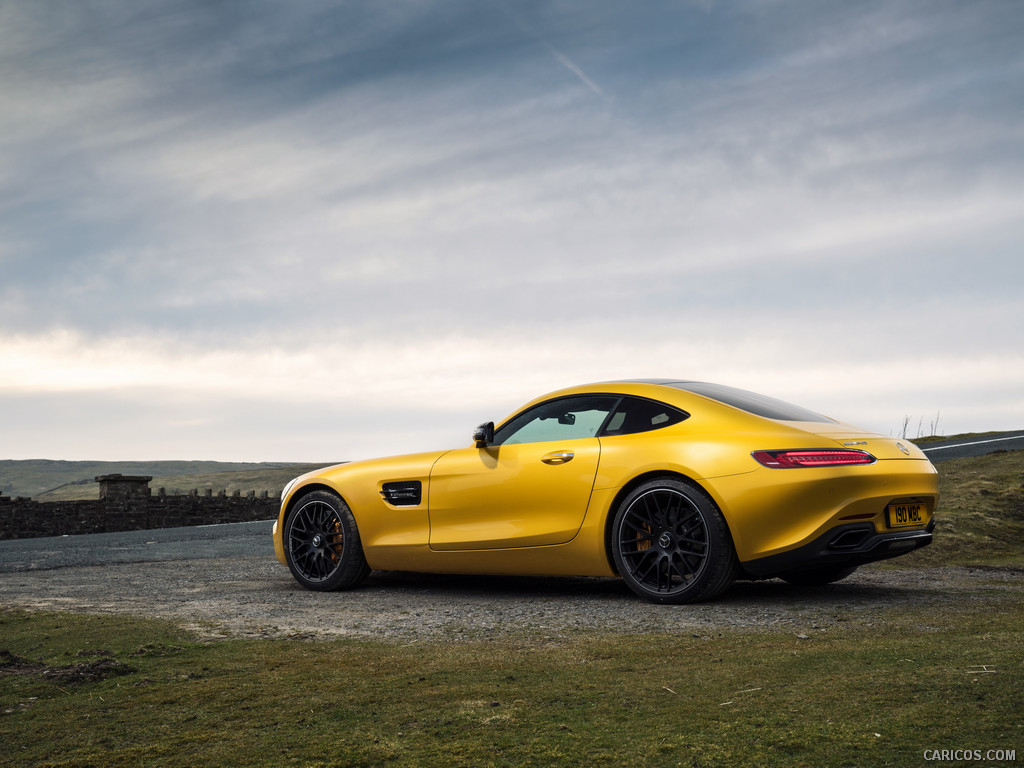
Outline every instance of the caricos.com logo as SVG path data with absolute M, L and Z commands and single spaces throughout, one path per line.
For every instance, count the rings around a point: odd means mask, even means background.
M 984 761 L 1012 762 L 1016 760 L 1016 750 L 1007 750 L 1001 749 L 985 750 L 975 749 L 937 750 L 928 749 L 924 751 L 923 756 L 926 761 L 961 762 L 971 761 L 975 762 Z

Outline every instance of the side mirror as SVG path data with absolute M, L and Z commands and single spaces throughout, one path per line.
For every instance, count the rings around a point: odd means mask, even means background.
M 478 447 L 482 447 L 493 442 L 494 438 L 494 422 L 487 422 L 480 425 L 474 430 L 473 439 Z

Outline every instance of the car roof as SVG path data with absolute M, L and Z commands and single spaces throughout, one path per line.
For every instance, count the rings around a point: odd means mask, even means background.
M 834 423 L 833 419 L 784 401 L 757 393 L 725 385 L 685 379 L 655 378 L 624 379 L 574 386 L 539 397 L 519 410 L 549 399 L 579 394 L 605 392 L 644 397 L 661 400 L 671 405 L 685 408 L 694 403 L 692 398 L 696 396 L 747 414 L 778 421 L 790 421 L 824 423 Z

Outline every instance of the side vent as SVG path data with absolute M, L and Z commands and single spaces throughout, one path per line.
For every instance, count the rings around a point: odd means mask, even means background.
M 422 492 L 420 481 L 401 481 L 384 483 L 380 492 L 386 502 L 394 506 L 416 506 L 420 504 Z

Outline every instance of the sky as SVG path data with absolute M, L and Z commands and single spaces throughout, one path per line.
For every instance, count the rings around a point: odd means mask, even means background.
M 949 434 L 1024 427 L 1024 4 L 1016 0 L 740 1 L 474 0 L 388 2 L 148 0 L 0 0 L 0 459 L 335 461 L 467 445 L 476 423 L 500 419 L 534 396 L 576 383 L 650 377 L 713 381 L 768 394 L 884 434 Z

